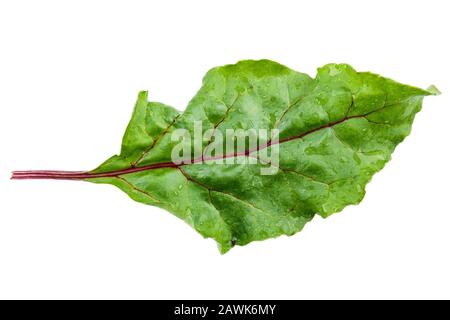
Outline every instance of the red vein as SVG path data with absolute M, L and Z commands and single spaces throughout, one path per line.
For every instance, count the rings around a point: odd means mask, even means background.
M 212 140 L 218 127 L 222 123 L 224 122 L 228 115 L 230 111 L 234 106 L 238 99 L 240 98 L 241 94 L 238 94 L 237 96 L 232 103 L 227 109 L 224 115 L 213 127 L 213 131 L 210 138 L 207 143 L 204 149 L 203 156 L 207 153 L 207 151 L 210 146 L 212 142 Z
M 211 161 L 242 156 L 247 156 L 251 153 L 257 152 L 276 144 L 280 144 L 294 140 L 301 139 L 320 130 L 333 127 L 351 119 L 362 118 L 366 118 L 371 114 L 382 110 L 387 107 L 394 105 L 389 103 L 389 105 L 385 105 L 381 108 L 362 115 L 347 116 L 334 122 L 328 123 L 305 132 L 301 134 L 281 139 L 279 141 L 275 142 L 270 141 L 256 148 L 240 152 L 230 153 L 222 155 L 205 158 L 201 156 L 188 162 L 177 164 L 170 161 L 166 162 L 157 163 L 139 167 L 130 167 L 126 169 L 116 170 L 108 172 L 94 173 L 87 171 L 65 171 L 45 170 L 13 171 L 11 179 L 44 179 L 77 180 L 110 177 L 115 177 L 126 174 L 164 168 L 178 168 L 185 165 L 194 164 L 206 161 Z
M 153 142 L 140 156 L 140 157 L 135 160 L 131 165 L 132 167 L 136 166 L 139 162 L 141 162 L 144 157 L 154 148 L 157 143 L 170 129 L 174 124 L 180 115 L 179 113 L 173 120 L 163 131 L 160 135 L 155 138 Z
M 300 102 L 304 100 L 304 99 L 310 95 L 306 94 L 303 96 L 302 96 L 292 103 L 290 103 L 290 97 L 289 100 L 288 105 L 282 113 L 279 119 L 275 121 L 274 129 L 277 129 L 279 125 L 284 118 L 288 111 L 295 106 Z M 289 94 L 289 89 L 288 91 L 288 96 Z
M 138 192 L 143 194 L 148 197 L 152 200 L 156 202 L 161 202 L 153 196 L 151 194 L 144 190 L 137 187 L 130 182 L 124 178 L 119 176 L 115 177 L 120 180 L 126 184 L 132 189 Z
M 251 203 L 245 200 L 243 200 L 236 196 L 228 192 L 223 191 L 221 190 L 213 189 L 204 184 L 198 180 L 193 178 L 193 177 L 188 174 L 182 169 L 178 167 L 179 170 L 184 176 L 187 180 L 204 188 L 208 190 L 210 203 L 214 206 L 212 202 L 211 196 L 211 192 L 214 192 L 223 194 L 238 200 L 253 208 L 262 212 L 266 212 L 265 211 L 257 207 Z M 216 210 L 219 211 L 220 213 L 220 210 Z

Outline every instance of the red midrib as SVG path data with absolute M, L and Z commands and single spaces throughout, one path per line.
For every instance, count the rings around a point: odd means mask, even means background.
M 349 116 L 334 122 L 326 124 L 298 135 L 281 139 L 276 143 L 269 142 L 254 149 L 247 150 L 243 152 L 226 154 L 219 156 L 206 158 L 200 157 L 186 163 L 178 164 L 171 162 L 162 162 L 139 167 L 130 167 L 126 169 L 116 170 L 108 172 L 98 173 L 91 173 L 87 171 L 66 171 L 44 170 L 13 171 L 11 179 L 50 179 L 73 180 L 79 180 L 92 178 L 113 177 L 132 173 L 164 168 L 177 168 L 181 166 L 202 162 L 241 156 L 246 156 L 250 154 L 264 149 L 276 144 L 282 144 L 282 143 L 297 139 L 301 139 L 308 135 L 326 128 L 332 127 L 351 119 L 358 118 L 365 118 L 372 112 L 362 115 Z

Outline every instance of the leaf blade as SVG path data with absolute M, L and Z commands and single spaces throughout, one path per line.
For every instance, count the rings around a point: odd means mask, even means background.
M 211 69 L 204 78 L 202 87 L 183 113 L 172 111 L 171 107 L 162 107 L 158 114 L 148 116 L 148 111 L 155 103 L 142 103 L 144 94 L 140 94 L 133 117 L 124 137 L 121 154 L 108 160 L 94 172 L 99 173 L 126 169 L 131 165 L 143 170 L 114 176 L 89 179 L 94 182 L 114 184 L 131 196 L 134 200 L 166 209 L 176 215 L 195 228 L 203 236 L 215 239 L 222 253 L 226 252 L 235 244 L 242 245 L 259 240 L 298 233 L 316 214 L 326 217 L 362 200 L 365 194 L 365 187 L 375 173 L 381 170 L 390 159 L 395 147 L 410 133 L 415 114 L 420 111 L 423 97 L 439 93 L 436 89 L 425 90 L 402 84 L 369 72 L 357 72 L 347 64 L 329 64 L 319 69 L 315 79 L 268 60 L 256 61 L 242 61 L 237 64 Z M 226 129 L 280 128 L 280 162 L 277 175 L 263 176 L 257 173 L 268 164 L 249 165 L 245 164 L 225 165 L 206 163 L 146 169 L 148 165 L 170 162 L 170 152 L 176 143 L 170 140 L 170 133 L 177 129 L 186 129 L 193 134 L 193 121 L 201 121 L 204 128 L 226 133 Z M 148 126 L 162 114 L 164 119 L 159 132 L 148 137 Z M 259 157 L 260 150 L 247 150 L 242 158 Z M 142 127 L 144 108 L 146 116 L 144 131 Z M 222 158 L 235 157 L 224 152 Z M 202 148 L 212 142 L 204 140 Z M 273 149 L 269 142 L 265 149 Z M 142 143 L 144 134 L 147 138 L 146 143 Z

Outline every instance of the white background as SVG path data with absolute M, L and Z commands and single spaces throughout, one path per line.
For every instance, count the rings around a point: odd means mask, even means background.
M 450 54 L 448 36 L 450 25 L 448 1 L 260 1 L 16 1 L 0 2 L 0 298 L 372 298 L 450 298 L 450 287 L 449 132 Z M 221 257 L 213 240 L 205 240 L 184 223 L 163 210 L 134 202 L 124 193 L 112 186 L 66 181 L 10 181 L 10 171 L 17 169 L 45 169 L 80 170 L 91 169 L 119 150 L 121 139 L 139 90 L 149 89 L 150 99 L 167 103 L 183 110 L 200 85 L 202 76 L 209 68 L 250 58 L 269 58 L 314 76 L 316 68 L 330 62 L 347 62 L 360 71 L 371 71 L 423 88 L 434 83 L 444 94 L 425 99 L 423 111 L 417 116 L 412 133 L 396 150 L 391 161 L 370 183 L 363 202 L 325 220 L 317 217 L 299 234 L 238 247 Z

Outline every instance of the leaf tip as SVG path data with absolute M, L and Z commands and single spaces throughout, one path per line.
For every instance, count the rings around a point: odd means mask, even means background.
M 428 87 L 427 90 L 431 95 L 435 95 L 436 96 L 441 94 L 441 91 L 434 85 L 432 85 Z
M 138 101 L 143 101 L 147 102 L 148 100 L 148 91 L 146 90 L 141 90 L 140 92 L 139 90 L 138 97 Z

